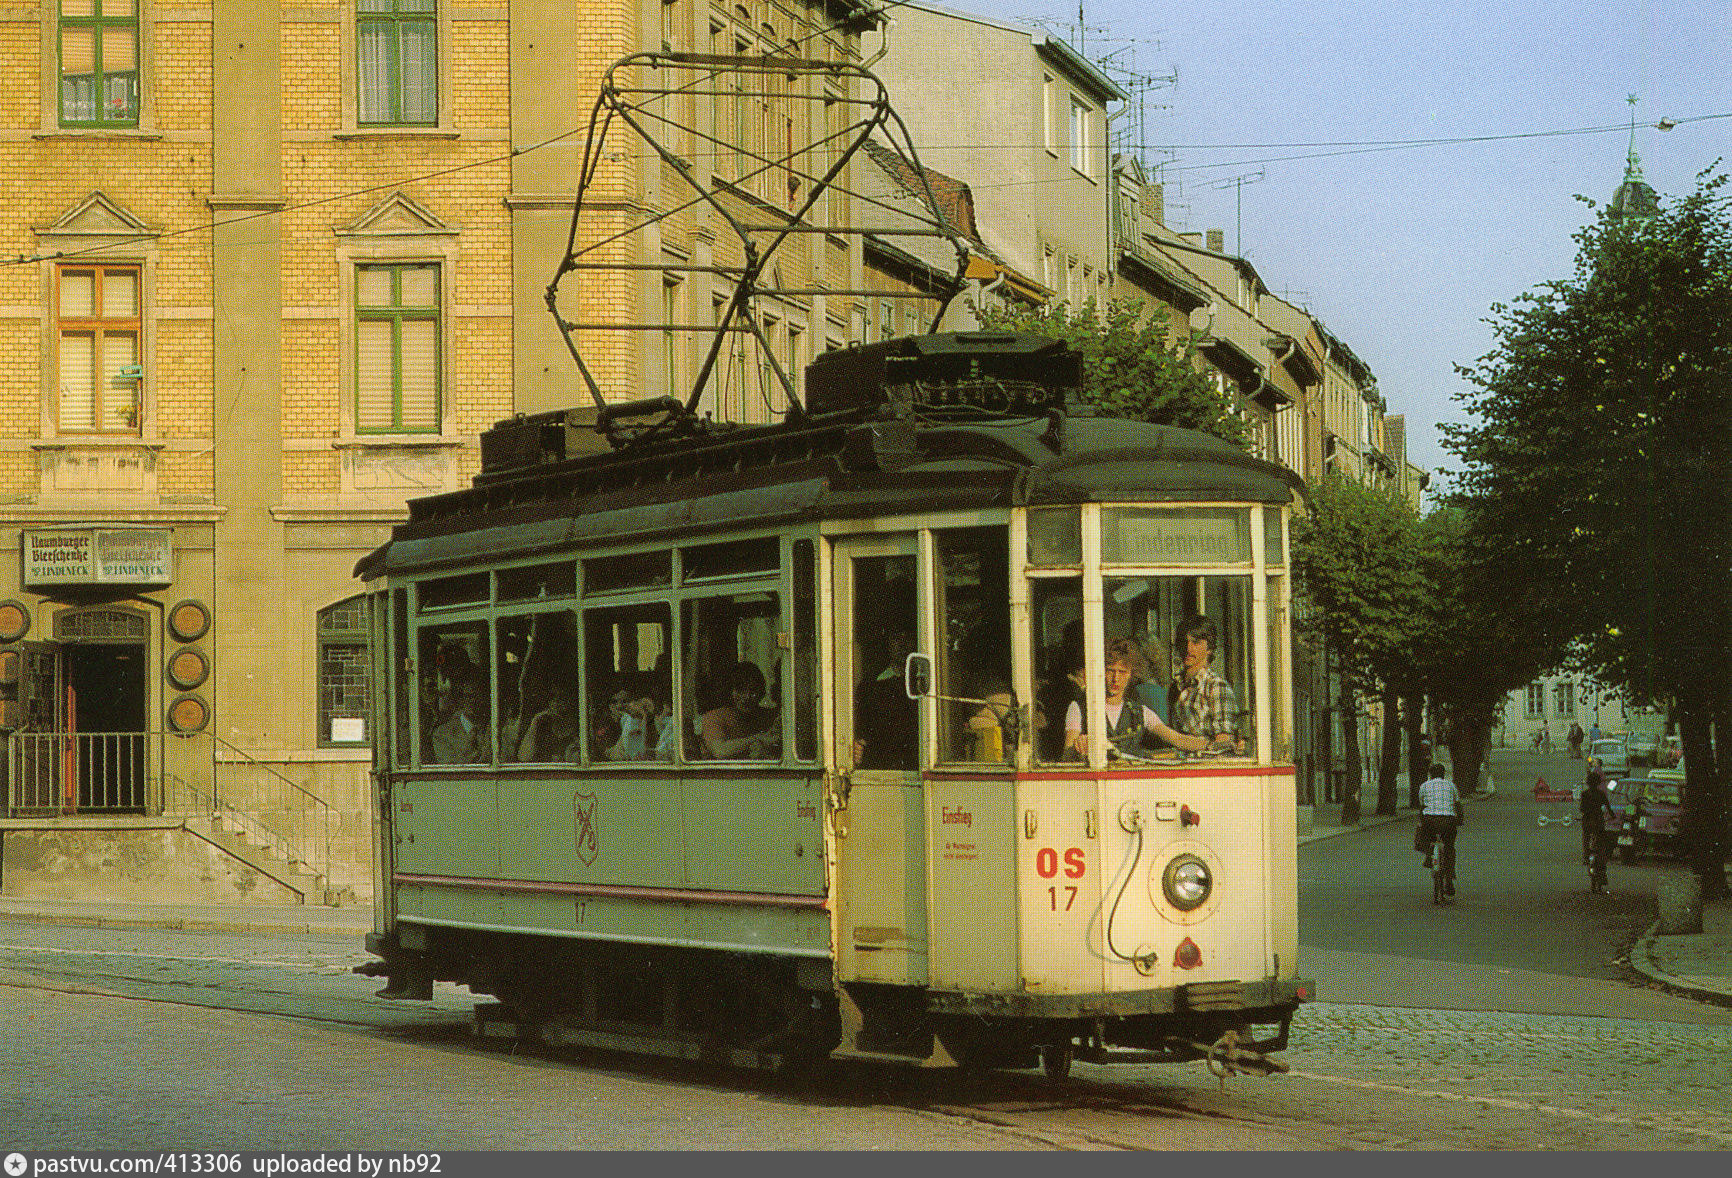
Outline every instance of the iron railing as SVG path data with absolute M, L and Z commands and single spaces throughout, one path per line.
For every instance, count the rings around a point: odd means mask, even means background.
M 163 803 L 161 770 L 163 731 L 98 733 L 13 732 L 6 738 L 7 812 L 12 815 L 161 813 Z
M 204 817 L 260 849 L 319 878 L 322 887 L 330 889 L 333 864 L 333 843 L 339 820 L 335 806 L 260 759 L 214 735 L 139 731 L 110 733 L 11 732 L 4 740 L 6 817 L 118 817 L 130 814 L 151 817 Z M 202 788 L 165 768 L 165 741 L 208 740 L 209 788 Z M 246 781 L 227 780 L 245 772 Z

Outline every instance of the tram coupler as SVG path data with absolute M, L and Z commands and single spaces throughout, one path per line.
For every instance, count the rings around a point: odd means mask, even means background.
M 1290 1069 L 1286 1063 L 1271 1058 L 1258 1048 L 1257 1044 L 1241 1045 L 1237 1030 L 1228 1030 L 1212 1044 L 1180 1040 L 1203 1055 L 1208 1070 L 1219 1079 L 1224 1087 L 1224 1081 L 1229 1075 L 1238 1074 L 1266 1075 L 1287 1073 Z

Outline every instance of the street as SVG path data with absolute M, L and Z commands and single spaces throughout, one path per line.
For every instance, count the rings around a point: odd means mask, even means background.
M 1505 757 L 1498 765 L 1498 794 L 1469 804 L 1457 904 L 1435 908 L 1411 845 L 1412 816 L 1301 848 L 1303 970 L 1318 981 L 1320 997 L 1295 1019 L 1287 1076 L 1216 1080 L 1200 1064 L 1077 1068 L 1058 1086 L 1035 1073 L 917 1074 L 840 1066 L 810 1077 L 780 1078 L 600 1053 L 479 1046 L 469 1035 L 470 996 L 441 984 L 431 1005 L 374 998 L 377 983 L 348 971 L 365 956 L 359 944 L 324 936 L 0 925 L 0 1118 L 13 1148 L 436 1149 L 1459 1149 L 1725 1149 L 1732 1145 L 1732 1011 L 1638 985 L 1619 958 L 1651 918 L 1654 882 L 1675 864 L 1613 865 L 1611 893 L 1588 895 L 1576 827 L 1538 826 L 1534 818 L 1569 808 L 1533 802 L 1531 767 Z M 1559 757 L 1538 770 L 1559 783 L 1573 770 Z

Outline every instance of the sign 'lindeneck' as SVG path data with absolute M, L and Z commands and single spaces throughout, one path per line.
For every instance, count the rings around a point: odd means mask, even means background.
M 27 530 L 23 533 L 22 556 L 22 584 L 28 588 L 91 585 L 167 586 L 172 583 L 172 530 L 164 528 L 64 528 L 45 530 Z

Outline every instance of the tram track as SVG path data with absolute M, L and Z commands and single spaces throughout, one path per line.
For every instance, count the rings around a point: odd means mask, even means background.
M 1192 1107 L 1178 1094 L 1141 1084 L 1072 1078 L 1058 1084 L 1036 1074 L 1009 1073 L 914 1072 L 832 1062 L 803 1077 L 777 1076 L 594 1049 L 549 1048 L 515 1041 L 507 1050 L 558 1065 L 623 1070 L 670 1082 L 748 1091 L 806 1102 L 873 1105 L 985 1135 L 987 1148 L 1075 1151 L 1132 1151 L 1171 1146 L 1167 1138 L 1227 1145 L 1242 1132 L 1269 1136 L 1268 1148 L 1317 1148 L 1314 1143 L 1271 1121 Z M 382 1001 L 371 996 L 311 992 L 350 984 L 346 964 L 327 954 L 298 959 L 285 955 L 187 954 L 0 944 L 0 988 L 44 994 L 86 995 L 262 1015 L 400 1036 L 483 1053 L 502 1049 L 471 1037 L 468 996 L 452 993 L 438 1007 Z

